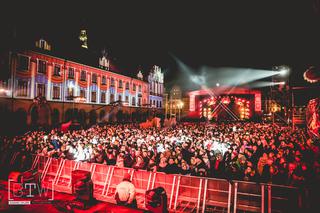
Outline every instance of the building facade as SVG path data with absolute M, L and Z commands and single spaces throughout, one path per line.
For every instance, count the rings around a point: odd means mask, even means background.
M 158 102 L 152 106 L 161 111 L 162 106 L 161 91 L 163 91 L 163 75 L 158 74 L 159 67 L 149 75 L 148 82 L 109 71 L 108 69 L 97 68 L 65 59 L 34 51 L 29 50 L 16 53 L 9 53 L 11 76 L 6 80 L 0 81 L 0 93 L 2 109 L 7 107 L 14 112 L 18 110 L 23 111 L 26 115 L 27 124 L 35 123 L 40 124 L 49 125 L 70 120 L 70 110 L 73 118 L 76 112 L 78 120 L 83 120 L 87 123 L 90 116 L 90 123 L 104 119 L 114 111 L 119 111 L 119 104 L 115 108 L 115 103 L 121 103 L 120 106 L 121 113 L 124 114 L 132 120 L 132 114 L 136 113 L 149 112 L 147 108 L 149 101 L 158 100 Z M 35 100 L 41 96 L 45 101 L 40 108 Z M 107 64 L 104 57 L 103 63 L 106 67 Z M 84 115 L 81 119 L 80 114 Z M 148 88 L 152 88 L 151 92 Z
M 159 66 L 154 65 L 151 70 L 148 77 L 149 89 L 150 94 L 149 97 L 149 106 L 156 108 L 163 108 L 163 104 L 164 86 L 164 75 Z

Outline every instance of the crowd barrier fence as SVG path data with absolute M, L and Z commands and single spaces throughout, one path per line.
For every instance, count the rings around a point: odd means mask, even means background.
M 125 173 L 130 173 L 132 182 L 136 188 L 136 197 L 139 208 L 145 208 L 145 191 L 158 187 L 163 187 L 167 193 L 169 210 L 175 212 L 210 212 L 210 208 L 223 208 L 227 213 L 243 211 L 258 212 L 284 212 L 289 208 L 301 208 L 301 192 L 298 188 L 286 186 L 239 181 L 229 181 L 224 179 L 220 179 L 178 175 L 168 174 L 157 172 L 151 172 L 143 170 L 135 170 L 131 168 L 122 168 L 114 166 L 102 164 L 72 161 L 74 160 L 58 159 L 40 156 L 33 157 L 32 169 L 38 169 L 40 174 L 42 187 L 65 193 L 72 193 L 71 188 L 71 175 L 72 171 L 77 169 L 89 171 L 91 172 L 94 189 L 94 197 L 99 200 L 115 203 L 114 195 L 116 187 L 122 180 Z

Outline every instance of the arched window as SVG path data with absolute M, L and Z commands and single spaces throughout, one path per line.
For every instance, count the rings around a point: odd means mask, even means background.
M 83 70 L 81 72 L 80 80 L 82 81 L 86 81 L 86 72 L 87 71 Z
M 92 74 L 92 83 L 97 83 L 97 75 L 96 74 Z
M 136 101 L 135 97 L 132 97 L 132 106 L 136 106 Z
M 70 67 L 69 66 L 68 73 L 68 78 L 70 79 L 74 79 L 74 68 Z
M 117 87 L 122 88 L 123 87 L 123 83 L 122 80 L 119 80 L 119 86 Z
M 110 83 L 110 84 L 113 88 L 115 86 L 115 82 L 114 78 L 111 78 Z
M 101 81 L 102 85 L 106 85 L 106 77 L 104 76 L 102 76 L 102 83 Z
M 110 94 L 110 103 L 115 101 L 114 98 L 114 94 Z

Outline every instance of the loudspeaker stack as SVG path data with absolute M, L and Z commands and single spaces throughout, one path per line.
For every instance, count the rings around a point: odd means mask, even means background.
M 79 208 L 83 209 L 87 207 L 86 206 L 90 204 L 90 203 L 93 199 L 93 183 L 91 179 L 91 172 L 82 170 L 75 170 L 73 171 L 72 172 L 72 192 L 76 197 L 76 201 L 77 199 L 80 203 L 79 204 Z
M 145 198 L 146 209 L 153 213 L 164 213 L 168 212 L 167 207 L 167 196 L 165 191 L 163 187 L 160 187 L 146 191 Z

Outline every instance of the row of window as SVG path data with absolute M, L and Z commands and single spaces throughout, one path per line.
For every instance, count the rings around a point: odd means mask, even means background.
M 28 95 L 28 82 L 26 81 L 18 81 L 17 95 L 21 97 L 27 97 Z M 59 100 L 61 99 L 60 95 L 61 91 L 59 86 L 53 86 L 52 95 L 52 99 L 55 100 Z M 46 89 L 45 84 L 37 84 L 37 96 L 46 96 Z M 73 100 L 74 89 L 70 87 L 67 91 L 66 98 L 68 100 Z M 97 92 L 92 90 L 91 95 L 91 102 L 97 102 Z M 101 92 L 100 103 L 106 103 L 106 94 L 105 92 Z M 134 105 L 138 104 L 139 107 L 141 104 L 141 99 L 139 96 L 137 104 L 136 102 L 136 98 L 132 96 L 132 105 Z M 86 91 L 82 89 L 80 91 L 80 97 L 82 98 L 86 98 Z M 117 100 L 115 100 L 115 96 L 114 94 L 110 94 L 110 102 L 113 102 Z M 129 102 L 129 96 L 125 96 L 125 102 Z M 122 100 L 122 96 L 120 93 L 118 96 L 118 100 Z
M 162 106 L 162 101 L 156 100 L 150 100 L 150 105 L 154 107 L 161 108 Z
M 21 55 L 19 56 L 18 65 L 18 70 L 23 71 L 29 70 L 29 57 L 28 57 Z M 47 69 L 47 62 L 39 59 L 38 63 L 38 67 L 37 69 L 38 73 L 42 73 L 45 74 Z M 54 67 L 53 74 L 55 76 L 61 76 L 61 65 L 57 64 L 56 63 Z M 68 69 L 68 78 L 70 79 L 74 79 L 75 77 L 75 72 L 74 68 L 70 67 Z M 82 70 L 80 74 L 80 81 L 86 81 L 87 79 L 86 74 L 87 74 L 85 70 Z M 107 84 L 107 80 L 106 76 L 102 76 L 101 82 L 102 86 Z M 97 83 L 97 74 L 92 74 L 92 83 Z M 110 81 L 110 85 L 111 87 L 115 87 L 115 79 L 111 77 Z M 118 88 L 123 88 L 123 81 L 119 80 Z M 129 90 L 130 89 L 129 82 L 125 82 L 125 89 Z M 142 86 L 138 84 L 138 91 L 142 93 Z M 136 84 L 133 84 L 133 91 L 136 91 Z

